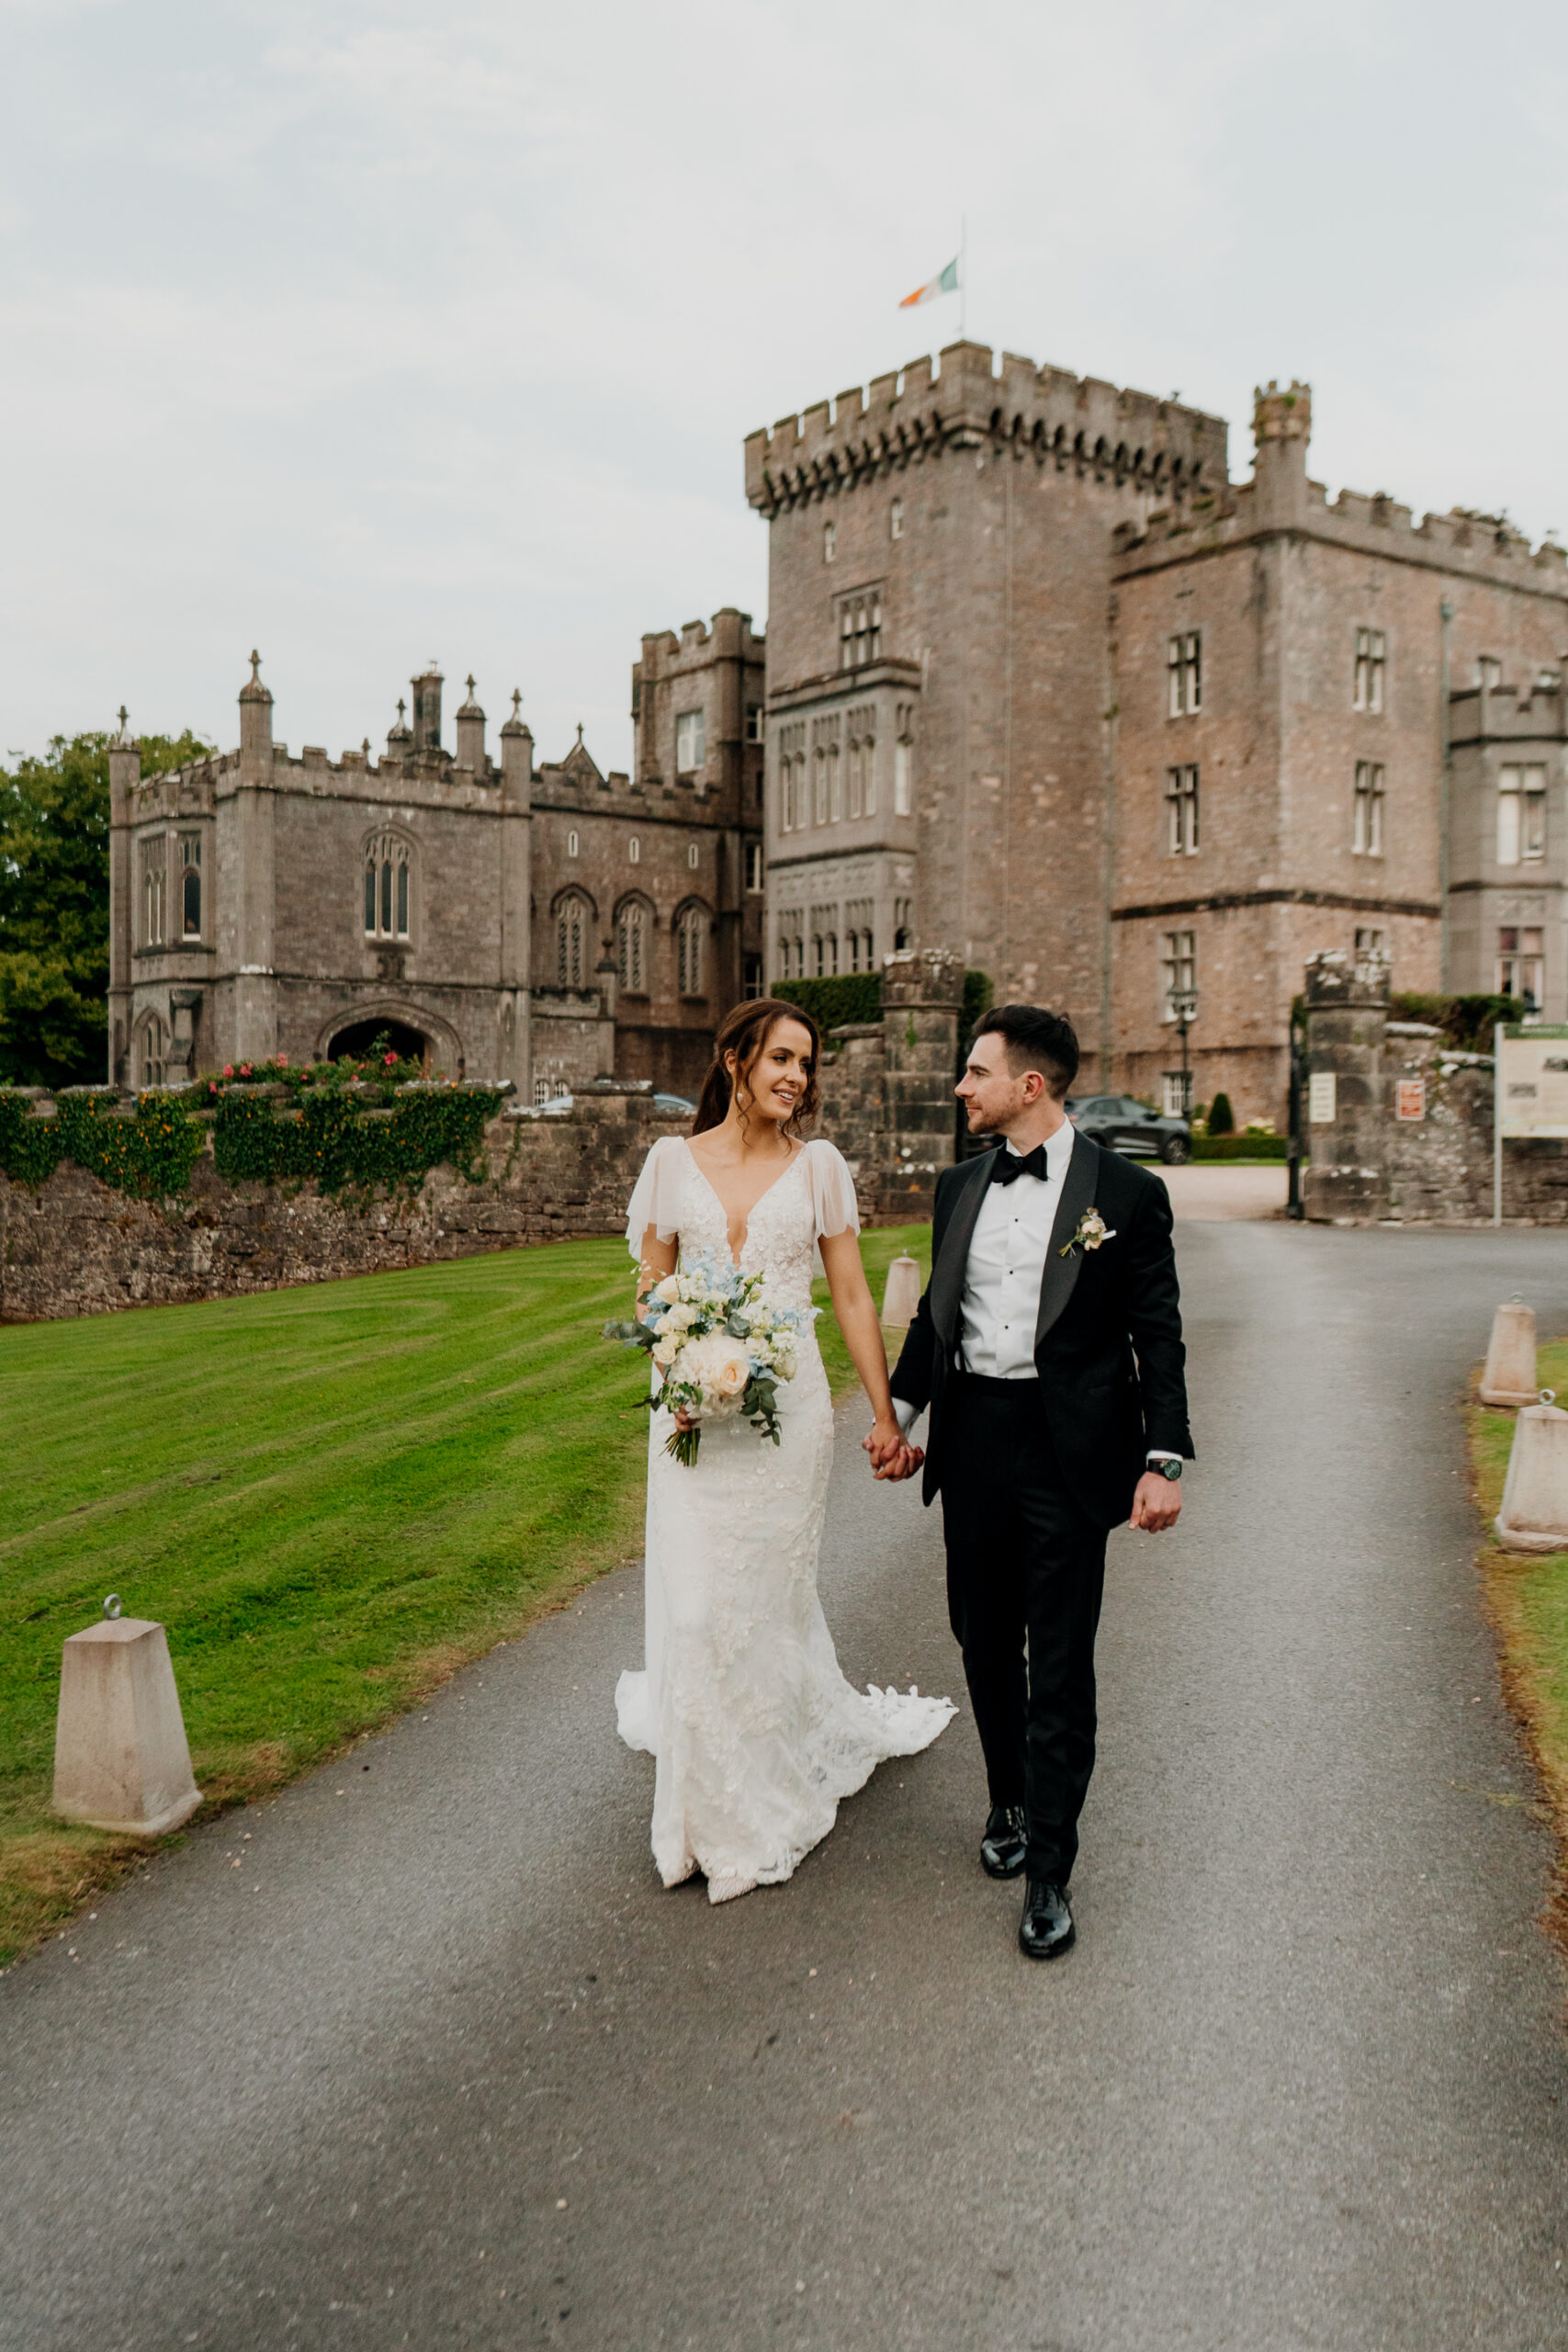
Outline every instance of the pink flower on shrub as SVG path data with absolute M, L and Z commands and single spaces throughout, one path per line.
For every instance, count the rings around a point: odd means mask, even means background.
M 232 1064 L 225 1064 L 222 1076 L 231 1080 L 235 1074 Z
M 243 1078 L 249 1078 L 254 1074 L 252 1063 L 246 1062 L 240 1066 L 239 1075 Z
M 285 1053 L 279 1053 L 276 1057 L 276 1066 L 281 1069 L 288 1068 L 288 1056 Z
M 384 1055 L 384 1066 L 394 1066 L 400 1058 L 395 1052 L 389 1051 Z

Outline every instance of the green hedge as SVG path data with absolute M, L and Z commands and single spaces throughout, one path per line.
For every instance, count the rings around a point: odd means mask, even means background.
M 1192 1158 L 1198 1160 L 1220 1160 L 1241 1159 L 1284 1160 L 1288 1156 L 1288 1142 L 1286 1137 L 1230 1134 L 1218 1136 L 1194 1135 L 1191 1139 Z
M 185 1193 L 210 1125 L 217 1173 L 228 1182 L 315 1183 L 323 1193 L 380 1186 L 413 1189 L 435 1165 L 447 1161 L 470 1181 L 481 1181 L 486 1170 L 478 1154 L 485 1126 L 503 1098 L 496 1088 L 457 1087 L 397 1096 L 389 1111 L 367 1112 L 338 1088 L 303 1095 L 298 1110 L 278 1109 L 265 1094 L 243 1088 L 219 1095 L 214 1110 L 193 1116 L 183 1095 L 143 1093 L 128 1117 L 112 1095 L 61 1092 L 53 1120 L 32 1117 L 28 1096 L 0 1089 L 0 1173 L 36 1189 L 67 1159 L 120 1192 L 151 1199 Z
M 1394 1021 L 1427 1023 L 1440 1029 L 1447 1043 L 1457 1050 L 1489 1054 L 1493 1051 L 1495 1024 L 1518 1022 L 1521 1011 L 1518 999 L 1481 993 L 1442 995 L 1406 991 L 1391 996 L 1390 1018 Z
M 882 979 L 879 972 L 785 980 L 775 983 L 772 992 L 777 999 L 798 1005 L 812 1015 L 824 1034 L 842 1024 L 876 1023 L 882 1019 Z M 964 973 L 960 1018 L 960 1047 L 968 1045 L 975 1024 L 994 1002 L 994 987 L 989 975 L 975 969 Z

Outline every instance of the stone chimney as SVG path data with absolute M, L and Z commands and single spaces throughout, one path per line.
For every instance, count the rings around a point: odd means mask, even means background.
M 239 693 L 241 730 L 240 744 L 243 763 L 247 771 L 270 775 L 273 750 L 272 694 L 259 680 L 260 655 L 254 650 L 251 655 L 252 675 Z
M 413 740 L 412 731 L 406 724 L 406 703 L 400 696 L 397 702 L 398 719 L 394 727 L 387 731 L 387 753 L 389 757 L 400 763 L 409 755 Z
M 411 680 L 413 695 L 413 748 L 416 752 L 441 750 L 441 734 L 443 674 L 433 658 L 425 672 Z
M 468 698 L 456 713 L 457 765 L 471 769 L 477 777 L 483 777 L 486 761 L 485 741 L 485 713 L 475 698 L 475 679 L 470 673 L 467 680 Z
M 1285 526 L 1304 517 L 1306 503 L 1306 457 L 1311 429 L 1311 387 L 1293 379 L 1286 390 L 1272 379 L 1267 389 L 1255 389 L 1254 424 L 1255 445 L 1255 483 L 1258 521 Z

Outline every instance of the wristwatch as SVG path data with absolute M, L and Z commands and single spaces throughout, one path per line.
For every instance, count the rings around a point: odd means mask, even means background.
M 1182 1475 L 1183 1464 L 1179 1457 L 1169 1457 L 1162 1459 L 1149 1459 L 1146 1463 L 1146 1472 L 1162 1476 L 1170 1481 L 1179 1481 Z

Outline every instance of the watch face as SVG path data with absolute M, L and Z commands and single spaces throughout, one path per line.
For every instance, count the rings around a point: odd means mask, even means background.
M 1161 1473 L 1168 1480 L 1174 1481 L 1179 1480 L 1182 1466 L 1179 1461 L 1168 1460 L 1157 1465 Z

